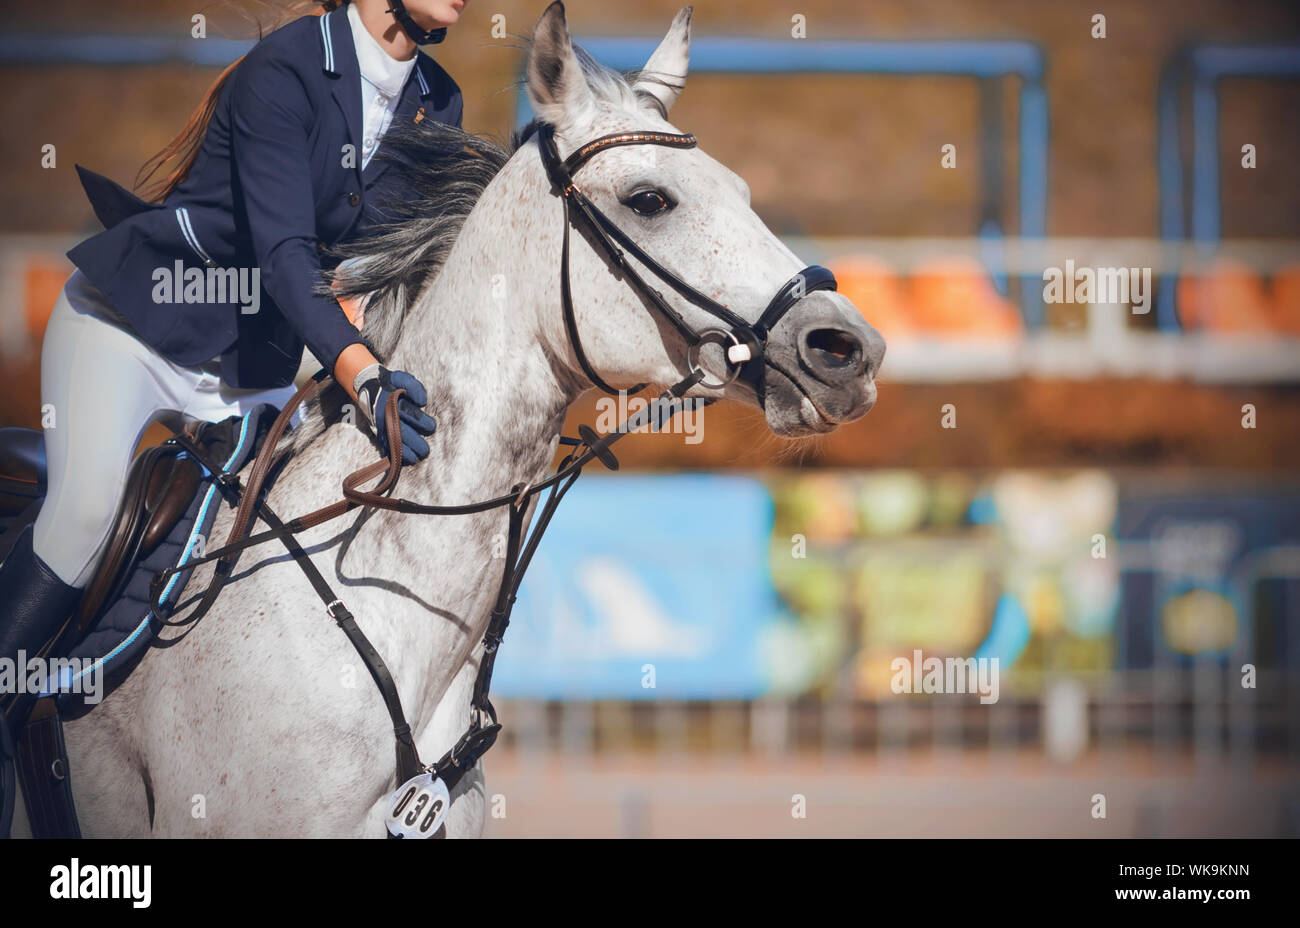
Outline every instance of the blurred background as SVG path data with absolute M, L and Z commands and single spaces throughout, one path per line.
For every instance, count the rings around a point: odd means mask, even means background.
M 755 210 L 807 261 L 825 264 L 889 343 L 877 407 L 864 419 L 812 443 L 775 440 L 756 411 L 713 405 L 685 426 L 624 440 L 619 475 L 588 474 L 562 507 L 528 576 L 493 682 L 504 735 L 487 759 L 490 836 L 1300 836 L 1300 394 L 1300 10 L 1287 3 L 1167 0 L 1117 5 L 966 0 L 767 3 L 697 2 L 690 79 L 672 121 L 749 181 Z M 0 425 L 39 425 L 39 346 L 46 317 L 71 267 L 63 251 L 98 229 L 72 167 L 78 162 L 125 183 L 180 127 L 220 69 L 242 53 L 257 30 L 236 6 L 160 0 L 51 0 L 6 6 L 0 56 L 4 204 L 0 227 Z M 528 115 L 519 94 L 520 42 L 544 7 L 540 0 L 475 0 L 435 55 L 465 91 L 465 128 L 503 138 Z M 632 7 L 571 0 L 568 21 L 578 41 L 615 68 L 638 67 L 665 32 L 678 3 L 644 0 Z M 997 660 L 998 695 L 896 692 L 894 661 L 923 657 Z M 1150 299 L 1043 303 L 1045 268 L 1150 268 Z M 610 414 L 589 396 L 573 409 L 572 423 Z M 205 13 L 207 37 L 192 38 L 194 14 Z

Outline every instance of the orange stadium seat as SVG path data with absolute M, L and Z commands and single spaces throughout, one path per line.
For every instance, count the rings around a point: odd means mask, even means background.
M 828 265 L 837 278 L 839 292 L 852 301 L 863 314 L 867 321 L 887 339 L 905 337 L 915 331 L 916 327 L 908 306 L 904 287 L 892 269 L 881 259 L 868 256 L 839 258 Z
M 1218 259 L 1205 272 L 1182 275 L 1177 284 L 1177 301 L 1179 318 L 1185 328 L 1225 334 L 1267 333 L 1274 330 L 1272 309 L 1262 277 L 1243 263 L 1229 259 Z
M 1276 272 L 1273 279 L 1273 298 L 1270 305 L 1270 316 L 1273 326 L 1276 331 L 1292 335 L 1300 335 L 1300 263 L 1293 263 L 1283 267 Z
M 927 332 L 970 335 L 1009 336 L 1017 334 L 1022 330 L 1022 317 L 1016 306 L 997 292 L 987 271 L 982 264 L 973 258 L 953 257 L 927 261 L 914 272 L 910 280 L 910 304 L 919 327 Z
M 24 269 L 24 313 L 28 334 L 34 344 L 39 346 L 55 303 L 73 268 L 67 260 L 59 260 L 55 258 L 30 257 Z

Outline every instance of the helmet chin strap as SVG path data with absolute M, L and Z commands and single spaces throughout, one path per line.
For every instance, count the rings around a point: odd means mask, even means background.
M 445 39 L 447 28 L 441 27 L 430 30 L 424 30 L 416 23 L 406 8 L 403 0 L 390 0 L 391 6 L 386 12 L 393 14 L 398 23 L 411 40 L 420 46 L 440 43 Z

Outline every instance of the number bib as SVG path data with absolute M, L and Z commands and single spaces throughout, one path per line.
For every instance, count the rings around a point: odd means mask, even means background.
M 448 789 L 444 782 L 430 773 L 423 773 L 409 780 L 400 786 L 392 796 L 385 819 L 385 825 L 390 834 L 398 837 L 423 839 L 431 837 L 441 824 L 450 802 Z

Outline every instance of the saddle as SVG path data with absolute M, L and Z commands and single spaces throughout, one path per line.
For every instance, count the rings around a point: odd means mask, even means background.
M 110 531 L 106 553 L 92 579 L 76 616 L 81 621 L 93 614 L 118 575 L 128 551 L 148 552 L 174 527 L 191 500 L 198 483 L 198 466 L 164 447 L 143 450 L 133 462 L 116 519 Z M 45 447 L 42 432 L 33 429 L 0 428 L 0 559 L 7 555 L 22 527 L 35 521 L 43 503 L 47 487 Z
M 43 651 L 47 657 L 75 657 L 112 663 L 111 685 L 116 685 L 158 629 L 149 612 L 148 583 L 158 571 L 182 563 L 215 520 L 222 491 L 219 474 L 213 474 L 196 459 L 196 451 L 206 460 L 222 462 L 227 472 L 237 471 L 256 451 L 278 410 L 263 404 L 242 417 L 234 416 L 217 423 L 202 423 L 138 454 L 131 465 L 114 522 L 94 574 L 86 585 L 77 609 Z M 37 517 L 47 489 L 43 435 L 37 430 L 6 428 L 0 432 L 0 558 L 11 548 L 18 533 Z M 175 603 L 185 583 L 173 583 L 170 601 Z
M 7 835 L 13 796 L 12 771 L 21 779 L 34 837 L 70 837 L 79 836 L 62 733 L 62 719 L 82 716 L 129 675 L 163 624 L 151 605 L 150 584 L 159 571 L 184 565 L 199 554 L 229 489 L 225 482 L 256 453 L 278 411 L 265 405 L 217 423 L 202 423 L 136 455 L 103 554 L 76 610 L 40 652 L 43 657 L 65 665 L 43 694 L 14 696 L 4 708 L 10 724 L 0 724 L 0 741 L 11 735 L 14 743 L 0 743 L 0 837 Z M 0 559 L 8 553 L 19 534 L 37 517 L 47 488 L 44 441 L 40 431 L 5 427 L 0 434 Z M 178 572 L 162 600 L 169 609 L 178 603 L 192 569 Z M 75 679 L 92 671 L 98 674 L 97 698 L 91 701 Z

